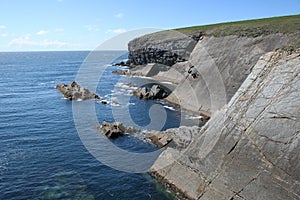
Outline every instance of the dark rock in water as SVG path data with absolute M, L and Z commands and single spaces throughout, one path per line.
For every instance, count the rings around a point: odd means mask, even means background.
M 92 92 L 87 89 L 82 87 L 74 81 L 72 81 L 68 84 L 57 84 L 56 89 L 58 89 L 64 96 L 66 98 L 70 100 L 78 100 L 95 99 L 99 99 L 99 96 L 96 94 Z
M 102 104 L 106 104 L 109 103 L 105 100 L 102 100 L 101 103 Z
M 128 66 L 128 64 L 126 62 L 123 61 L 113 64 L 113 66 Z
M 103 121 L 101 126 L 97 124 L 96 126 L 97 130 L 101 132 L 109 138 L 116 138 L 120 136 L 122 136 L 126 133 L 136 133 L 140 131 L 136 129 L 135 128 L 130 126 L 128 127 L 124 126 L 121 122 L 115 122 L 111 123 L 111 124 L 105 121 Z
M 165 98 L 169 95 L 167 91 L 159 85 L 154 85 L 150 88 L 145 87 L 139 88 L 133 91 L 133 95 L 141 99 L 161 99 Z

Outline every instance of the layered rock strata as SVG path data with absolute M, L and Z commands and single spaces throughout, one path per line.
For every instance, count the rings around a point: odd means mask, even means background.
M 272 52 L 261 57 L 247 78 L 227 105 L 215 113 L 201 131 L 195 134 L 189 146 L 183 151 L 179 151 L 173 148 L 169 148 L 162 153 L 151 169 L 152 174 L 166 183 L 175 190 L 180 192 L 182 198 L 206 200 L 204 199 L 262 199 L 266 200 L 283 199 L 299 199 L 300 177 L 300 154 L 300 112 L 299 108 L 300 90 L 300 53 L 289 55 L 285 52 Z

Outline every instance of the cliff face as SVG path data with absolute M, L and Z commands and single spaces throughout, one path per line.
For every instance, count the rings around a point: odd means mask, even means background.
M 194 66 L 194 70 L 198 73 L 198 77 L 189 76 L 185 76 L 172 94 L 168 98 L 169 101 L 176 103 L 189 110 L 198 111 L 209 115 L 220 108 L 229 101 L 246 78 L 255 64 L 256 64 L 260 56 L 268 52 L 280 47 L 288 41 L 287 37 L 280 34 L 276 34 L 272 35 L 264 36 L 253 38 L 241 37 L 235 36 L 217 37 L 204 37 L 204 39 L 198 42 L 191 54 L 189 61 L 189 66 Z
M 129 42 L 128 46 L 129 53 L 128 62 L 132 65 L 143 65 L 149 63 L 157 63 L 166 65 L 170 66 L 176 63 L 188 60 L 191 52 L 202 34 L 198 32 L 186 35 L 176 31 L 163 31 L 157 33 L 145 35 L 145 36 L 137 38 Z
M 166 100 L 179 105 L 183 108 L 211 116 L 209 121 L 187 141 L 191 141 L 186 149 L 167 148 L 160 156 L 151 169 L 152 174 L 165 182 L 184 197 L 191 199 L 296 199 L 300 199 L 300 157 L 299 153 L 300 123 L 299 99 L 300 95 L 300 55 L 299 50 L 300 34 L 299 30 L 300 16 L 287 18 L 263 20 L 215 26 L 216 30 L 206 30 L 195 40 L 188 36 L 183 36 L 179 32 L 180 38 L 168 36 L 169 32 L 164 32 L 164 38 L 160 34 L 153 34 L 139 38 L 129 43 L 130 59 L 132 64 L 149 64 L 143 69 L 151 70 L 150 62 L 157 62 L 170 66 L 161 71 L 156 71 L 151 76 L 155 79 L 162 81 L 170 81 L 176 84 L 176 88 Z M 153 52 L 153 48 L 173 53 L 181 56 L 161 56 L 157 60 L 157 54 Z M 173 131 L 178 135 L 181 131 Z
M 170 102 L 179 105 L 185 109 L 202 113 L 206 115 L 210 115 L 229 101 L 246 78 L 250 74 L 251 70 L 257 62 L 260 56 L 266 53 L 281 47 L 293 39 L 286 35 L 280 34 L 274 34 L 256 37 L 243 37 L 237 36 L 215 37 L 201 36 L 199 40 L 197 41 L 188 36 L 178 32 L 172 31 L 148 35 L 135 39 L 129 43 L 129 60 L 131 64 L 137 64 L 158 63 L 170 66 L 169 70 L 158 73 L 154 78 L 159 80 L 170 81 L 178 84 L 173 93 L 166 99 Z M 197 76 L 187 73 L 192 66 Z
M 265 55 L 258 61 L 250 74 L 226 107 L 215 113 L 208 122 L 194 138 L 186 150 L 180 151 L 169 148 L 161 154 L 151 170 L 153 174 L 181 192 L 186 197 L 193 199 L 273 199 L 300 199 L 300 175 L 300 144 L 300 112 L 299 108 L 300 90 L 300 53 L 295 53 L 289 56 L 284 53 L 273 52 Z

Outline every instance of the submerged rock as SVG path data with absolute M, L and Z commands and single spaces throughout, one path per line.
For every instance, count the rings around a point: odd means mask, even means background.
M 145 87 L 139 88 L 133 91 L 133 95 L 141 99 L 161 99 L 165 98 L 169 95 L 167 91 L 165 89 L 158 85 L 154 85 L 150 88 Z
M 140 131 L 131 126 L 127 127 L 122 124 L 121 122 L 117 122 L 109 123 L 105 121 L 103 121 L 101 126 L 97 124 L 96 127 L 96 129 L 105 135 L 109 138 L 116 138 L 122 136 L 126 133 L 136 133 Z
M 72 81 L 68 84 L 57 84 L 56 89 L 58 89 L 64 96 L 66 98 L 70 100 L 78 100 L 95 99 L 99 99 L 99 96 L 96 94 L 92 92 L 87 89 L 82 87 L 74 81 Z

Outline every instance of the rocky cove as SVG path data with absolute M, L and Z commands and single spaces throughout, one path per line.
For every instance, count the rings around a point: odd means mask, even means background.
M 159 97 L 184 109 L 197 113 L 209 121 L 202 127 L 179 127 L 162 132 L 156 131 L 149 133 L 148 137 L 154 143 L 161 147 L 166 146 L 165 150 L 158 158 L 150 170 L 151 174 L 176 193 L 180 199 L 279 199 L 300 199 L 300 155 L 299 137 L 300 123 L 299 97 L 300 81 L 299 77 L 300 67 L 300 29 L 285 30 L 285 22 L 275 19 L 249 23 L 246 27 L 240 23 L 193 30 L 187 33 L 185 29 L 160 32 L 146 35 L 135 39 L 129 42 L 128 47 L 129 52 L 128 63 L 130 70 L 121 70 L 113 72 L 128 76 L 145 76 L 161 82 L 167 81 L 173 83 L 175 87 L 170 94 Z M 107 135 L 123 134 L 128 129 L 119 123 L 113 124 L 104 123 L 99 129 Z M 137 96 L 141 98 L 157 91 L 157 87 L 149 90 L 140 88 Z M 291 16 L 294 20 L 290 26 L 299 27 L 300 21 L 299 16 Z

